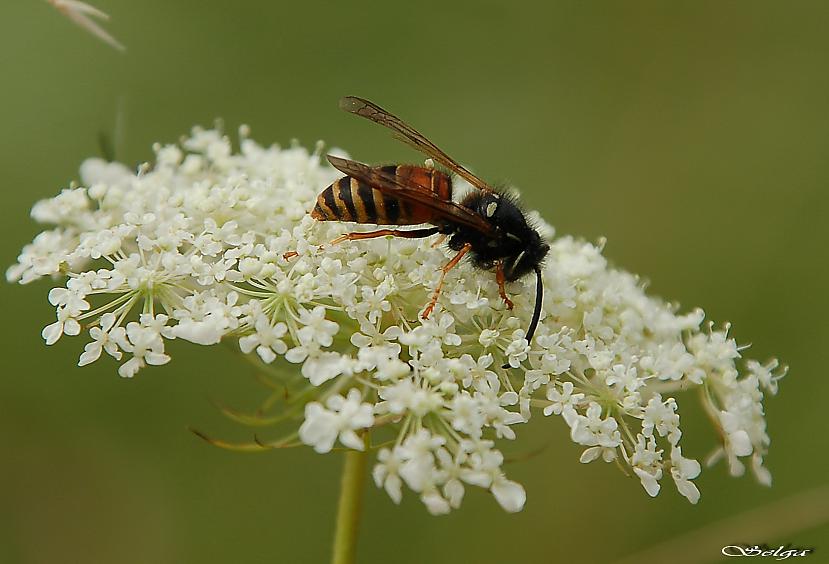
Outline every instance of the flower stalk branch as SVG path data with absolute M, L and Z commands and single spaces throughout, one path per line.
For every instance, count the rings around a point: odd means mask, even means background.
M 341 480 L 341 486 L 337 512 L 332 559 L 332 564 L 351 564 L 355 563 L 356 548 L 359 532 L 359 525 L 361 517 L 365 484 L 368 453 L 369 436 L 367 432 L 364 437 L 365 450 L 356 450 L 350 449 L 346 451 Z

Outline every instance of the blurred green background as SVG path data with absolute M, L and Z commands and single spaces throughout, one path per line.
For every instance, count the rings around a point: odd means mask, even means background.
M 380 129 L 338 111 L 337 99 L 347 93 L 367 97 L 400 114 L 485 178 L 510 182 L 563 234 L 609 239 L 606 252 L 613 262 L 650 279 L 652 292 L 707 311 L 709 319 L 734 322 L 733 333 L 757 360 L 776 355 L 792 366 L 779 395 L 767 403 L 774 488 L 762 488 L 749 477 L 732 480 L 721 465 L 702 473 L 700 505 L 689 505 L 667 479 L 657 500 L 608 464 L 582 465 L 561 421 L 534 420 L 514 453 L 548 445 L 539 456 L 511 465 L 508 472 L 526 486 L 530 498 L 522 514 L 506 515 L 484 492 L 468 492 L 463 509 L 447 517 L 431 517 L 411 495 L 398 508 L 379 490 L 368 488 L 359 562 L 609 562 L 704 526 L 713 531 L 682 554 L 697 562 L 717 561 L 721 546 L 741 542 L 817 547 L 811 562 L 827 562 L 829 527 L 816 525 L 790 504 L 760 515 L 764 530 L 729 539 L 715 523 L 827 484 L 827 270 L 829 158 L 829 5 L 825 2 L 571 2 L 377 3 L 162 0 L 97 0 L 94 4 L 113 15 L 107 27 L 129 50 L 120 54 L 73 25 L 44 1 L 4 2 L 0 8 L 0 169 L 3 178 L 2 263 L 8 265 L 38 230 L 27 214 L 34 200 L 55 194 L 73 178 L 83 158 L 99 154 L 97 135 L 114 130 L 119 108 L 123 113 L 119 158 L 131 165 L 149 158 L 152 141 L 174 141 L 192 126 L 222 118 L 230 131 L 246 122 L 261 143 L 324 140 L 367 162 L 420 159 Z M 174 343 L 172 363 L 123 381 L 110 361 L 79 369 L 75 365 L 83 340 L 66 338 L 47 350 L 39 332 L 53 317 L 45 282 L 26 287 L 1 286 L 4 374 L 0 382 L 0 563 L 225 563 L 322 562 L 328 559 L 341 458 L 300 449 L 247 456 L 212 448 L 187 431 L 189 425 L 232 439 L 251 435 L 226 421 L 208 400 L 216 397 L 241 408 L 254 405 L 265 393 L 228 349 Z M 714 440 L 693 397 L 682 403 L 684 455 L 704 458 Z

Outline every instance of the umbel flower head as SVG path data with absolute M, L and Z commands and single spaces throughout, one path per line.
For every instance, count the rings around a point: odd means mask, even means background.
M 147 366 L 169 363 L 166 342 L 177 338 L 204 346 L 237 341 L 240 352 L 280 378 L 283 389 L 267 404 L 279 413 L 254 420 L 288 426 L 288 435 L 269 446 L 307 445 L 324 454 L 339 444 L 348 449 L 377 449 L 373 480 L 398 504 L 405 486 L 417 493 L 430 512 L 440 514 L 459 507 L 468 485 L 488 489 L 505 511 L 519 511 L 526 501 L 524 487 L 506 477 L 498 443 L 511 440 L 532 415 L 556 416 L 569 427 L 571 440 L 584 447 L 580 462 L 615 462 L 640 481 L 647 494 L 656 496 L 666 478 L 692 503 L 698 502 L 700 463 L 683 449 L 678 395 L 694 388 L 721 439 L 710 459 L 726 458 L 731 474 L 742 475 L 746 461 L 761 484 L 772 480 L 762 463 L 769 444 L 763 409 L 764 395 L 774 394 L 784 372 L 775 361 L 741 363 L 741 349 L 725 328 L 702 327 L 702 310 L 679 314 L 676 307 L 647 295 L 637 276 L 609 267 L 600 247 L 568 236 L 553 238 L 553 229 L 534 217 L 552 246 L 542 272 L 545 290 L 541 322 L 531 344 L 524 333 L 533 309 L 534 280 L 522 280 L 507 285 L 516 307 L 509 311 L 500 300 L 496 278 L 463 263 L 449 273 L 439 304 L 428 320 L 420 319 L 448 255 L 434 240 L 374 239 L 339 245 L 325 244 L 355 226 L 333 222 L 319 223 L 308 217 L 318 193 L 339 176 L 318 154 L 299 147 L 259 146 L 242 129 L 239 153 L 220 131 L 197 129 L 179 145 L 155 146 L 156 161 L 132 171 L 122 165 L 91 158 L 81 166 L 81 183 L 33 206 L 32 218 L 51 227 L 38 234 L 7 271 L 7 279 L 25 284 L 46 276 L 59 284 L 47 293 L 57 317 L 42 330 L 46 344 L 82 334 L 87 341 L 77 363 L 83 366 L 110 356 L 122 377 L 131 377 Z M 255 416 L 231 415 L 245 423 Z

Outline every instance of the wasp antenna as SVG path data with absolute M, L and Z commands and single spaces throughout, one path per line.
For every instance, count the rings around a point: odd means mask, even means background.
M 543 280 L 540 267 L 537 264 L 534 268 L 537 277 L 536 296 L 535 305 L 533 315 L 528 329 L 526 338 L 529 344 L 531 342 L 539 321 L 543 299 Z
M 537 278 L 536 297 L 533 315 L 526 334 L 526 339 L 529 345 L 531 343 L 539 322 L 543 300 L 543 280 L 541 270 L 539 266 L 535 266 L 534 268 Z M 509 363 L 505 363 L 502 367 L 504 369 L 508 369 L 511 367 Z

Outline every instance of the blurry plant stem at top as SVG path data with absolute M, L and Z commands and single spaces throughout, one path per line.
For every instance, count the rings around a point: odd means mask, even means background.
M 77 0 L 48 0 L 46 1 L 54 7 L 70 20 L 93 35 L 119 51 L 125 51 L 125 46 L 118 41 L 98 24 L 93 18 L 97 18 L 108 22 L 110 18 L 108 14 L 84 2 Z

